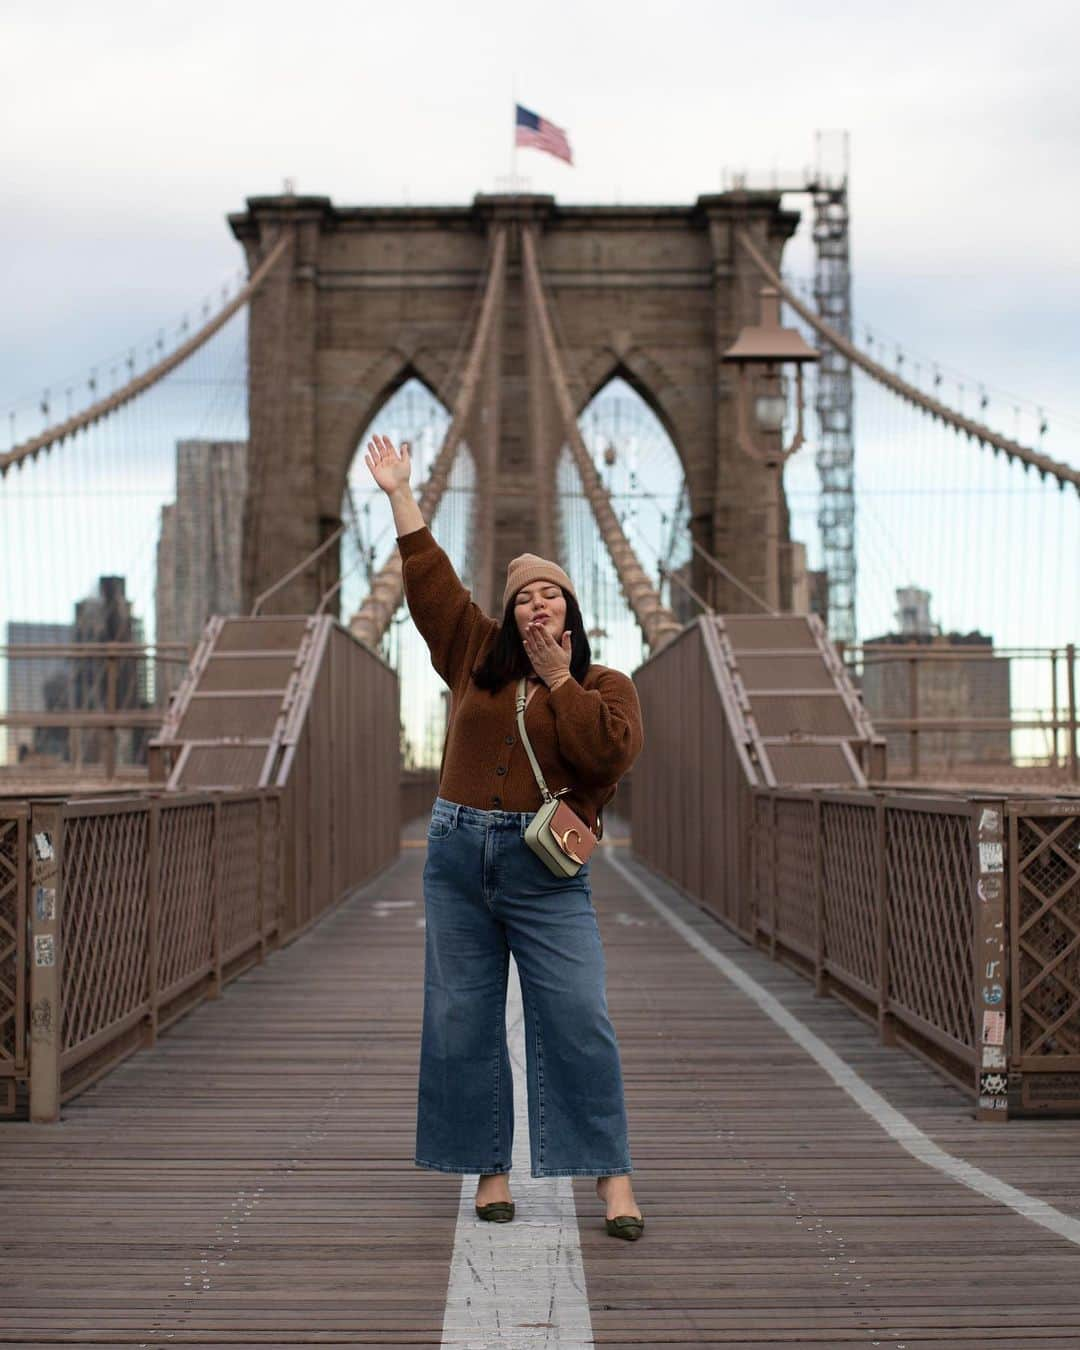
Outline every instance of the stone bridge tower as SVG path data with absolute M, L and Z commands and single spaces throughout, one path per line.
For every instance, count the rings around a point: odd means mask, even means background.
M 362 433 L 395 390 L 415 375 L 450 409 L 487 274 L 493 229 L 509 223 L 509 254 L 501 317 L 465 437 L 477 463 L 477 493 L 494 493 L 494 538 L 487 575 L 477 579 L 475 598 L 493 613 L 508 559 L 525 550 L 556 556 L 555 467 L 564 438 L 541 370 L 537 335 L 528 313 L 521 277 L 521 232 L 532 230 L 574 400 L 579 412 L 612 377 L 621 376 L 644 397 L 671 437 L 686 471 L 694 538 L 755 590 L 764 589 L 767 470 L 741 454 L 734 439 L 733 372 L 720 361 L 742 324 L 756 321 L 760 280 L 733 234 L 742 225 L 775 265 L 798 220 L 774 192 L 733 191 L 680 206 L 564 206 L 544 195 L 478 195 L 468 207 L 335 207 L 327 197 L 258 197 L 229 219 L 253 266 L 285 231 L 294 239 L 292 248 L 252 302 L 250 317 L 250 454 L 243 565 L 244 604 L 307 555 L 338 526 L 347 475 Z M 337 551 L 330 549 L 321 575 L 300 577 L 274 597 L 266 612 L 307 612 L 337 575 Z M 750 603 L 724 582 L 714 592 L 718 609 L 738 612 Z M 707 594 L 711 570 L 695 554 L 690 584 Z M 783 578 L 782 600 L 790 595 L 790 578 Z

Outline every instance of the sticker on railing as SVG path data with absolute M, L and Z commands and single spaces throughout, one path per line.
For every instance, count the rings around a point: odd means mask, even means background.
M 34 942 L 34 953 L 35 965 L 41 967 L 53 966 L 55 962 L 55 950 L 54 937 L 50 935 L 36 935 Z
M 32 1030 L 46 1035 L 52 1031 L 53 1021 L 52 1006 L 50 1000 L 42 998 L 32 1005 L 30 1021 Z
M 34 834 L 33 840 L 36 857 L 39 862 L 47 862 L 53 860 L 54 853 L 50 834 L 45 830 Z
M 1008 1106 L 1008 1100 L 1007 1096 L 1002 1096 L 980 1095 L 978 1098 L 978 1106 L 980 1110 L 993 1111 L 1006 1111 Z
M 1007 1093 L 1008 1084 L 1007 1075 L 1000 1073 L 981 1073 L 979 1089 L 981 1095 L 1003 1095 Z
M 984 1045 L 1004 1045 L 1006 1025 L 1005 1020 L 1005 1015 L 1003 1011 L 983 1011 L 982 1040 Z
M 991 1005 L 996 1005 L 1002 1002 L 1004 995 L 1003 987 L 999 984 L 991 984 L 983 987 L 982 995 L 984 1003 Z
M 1004 859 L 1003 852 L 1003 844 L 999 842 L 979 842 L 978 848 L 979 850 L 980 870 L 984 872 L 1002 872 Z
M 987 877 L 980 877 L 977 882 L 977 891 L 980 901 L 989 904 L 1000 900 L 1002 896 L 1002 881 L 996 877 L 991 876 Z
M 1005 1053 L 1003 1047 L 990 1045 L 983 1047 L 982 1056 L 982 1069 L 987 1070 L 1005 1069 L 1007 1067 Z
M 45 922 L 54 920 L 56 912 L 55 907 L 56 887 L 37 886 L 35 892 L 35 915 L 38 921 Z
M 1002 830 L 1002 821 L 1001 812 L 996 808 L 983 807 L 980 817 L 978 827 L 979 835 L 986 834 L 996 835 Z

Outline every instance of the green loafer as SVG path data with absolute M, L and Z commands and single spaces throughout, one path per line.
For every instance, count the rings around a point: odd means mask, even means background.
M 480 1206 L 474 1206 L 478 1217 L 484 1220 L 498 1222 L 508 1222 L 514 1218 L 515 1210 L 515 1202 L 496 1201 Z
M 606 1230 L 609 1235 L 633 1241 L 641 1237 L 644 1226 L 644 1218 L 630 1215 L 620 1215 L 613 1218 L 605 1218 Z

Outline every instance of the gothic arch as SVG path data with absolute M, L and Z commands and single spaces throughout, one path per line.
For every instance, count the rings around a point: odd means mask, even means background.
M 414 378 L 449 412 L 450 406 L 447 373 L 438 361 L 425 359 L 420 352 L 407 357 L 397 349 L 390 349 L 375 363 L 364 372 L 356 386 L 355 400 L 359 402 L 359 411 L 351 416 L 346 429 L 329 444 L 329 458 L 331 470 L 321 503 L 323 518 L 337 516 L 351 468 L 360 449 L 360 440 L 367 429 L 394 395 Z
M 543 194 L 483 194 L 460 206 L 341 207 L 315 196 L 255 197 L 229 221 L 254 265 L 285 229 L 296 236 L 294 265 L 277 270 L 252 305 L 249 332 L 249 467 L 261 488 L 245 531 L 244 594 L 248 601 L 289 565 L 300 563 L 334 527 L 358 441 L 379 410 L 411 376 L 421 381 L 447 409 L 454 407 L 459 361 L 487 282 L 493 235 L 506 228 L 509 254 L 495 363 L 483 373 L 497 406 L 501 441 L 486 467 L 500 511 L 492 526 L 489 570 L 497 571 L 534 539 L 539 513 L 534 457 L 549 455 L 558 430 L 552 407 L 535 417 L 528 397 L 530 339 L 519 246 L 523 231 L 533 232 L 541 273 L 579 369 L 573 372 L 573 400 L 582 409 L 614 376 L 623 379 L 654 413 L 676 449 L 690 486 L 693 527 L 701 543 L 748 577 L 761 573 L 764 547 L 756 516 L 767 471 L 738 452 L 729 378 L 718 360 L 744 323 L 759 285 L 754 265 L 733 240 L 745 228 L 775 268 L 799 217 L 783 208 L 782 193 L 737 191 L 663 206 L 570 206 Z M 302 612 L 319 596 L 319 578 L 307 570 L 272 600 L 272 612 Z
M 583 368 L 584 394 L 577 411 L 579 417 L 602 390 L 615 379 L 621 378 L 641 397 L 660 422 L 676 450 L 685 471 L 686 465 L 686 448 L 690 434 L 688 410 L 681 392 L 667 376 L 657 362 L 641 349 L 634 349 L 619 355 L 609 349 L 599 353 Z

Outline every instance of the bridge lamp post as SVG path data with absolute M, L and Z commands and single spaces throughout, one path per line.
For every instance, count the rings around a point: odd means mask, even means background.
M 797 330 L 780 326 L 780 294 L 774 287 L 763 287 L 760 292 L 761 323 L 745 326 L 721 358 L 737 367 L 738 385 L 736 401 L 737 439 L 741 451 L 768 468 L 766 600 L 775 611 L 780 607 L 779 528 L 783 465 L 804 443 L 804 364 L 819 361 L 820 353 L 808 345 Z M 790 445 L 784 447 L 782 435 L 788 409 L 790 378 L 784 374 L 784 366 L 795 369 L 796 430 Z

